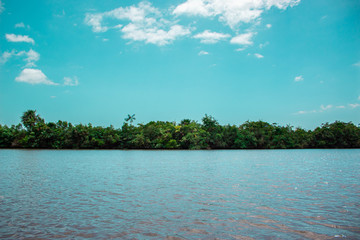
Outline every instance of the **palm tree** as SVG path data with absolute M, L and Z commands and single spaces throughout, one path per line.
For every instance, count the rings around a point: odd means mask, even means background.
M 125 119 L 126 122 L 130 122 L 131 125 L 135 119 L 136 121 L 135 114 L 130 115 L 129 113 L 128 115 Z
M 23 124 L 27 130 L 31 132 L 37 123 L 41 122 L 45 122 L 44 121 L 40 116 L 36 114 L 36 110 L 29 110 L 25 112 L 21 118 Z

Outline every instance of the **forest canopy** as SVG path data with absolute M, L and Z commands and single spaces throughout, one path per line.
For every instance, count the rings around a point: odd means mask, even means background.
M 313 130 L 305 130 L 301 128 L 295 128 L 289 125 L 281 126 L 261 121 L 247 121 L 240 125 L 220 125 L 214 117 L 207 115 L 203 117 L 201 123 L 188 119 L 184 119 L 179 123 L 163 121 L 152 121 L 146 124 L 132 125 L 136 115 L 128 115 L 121 128 L 116 129 L 112 126 L 106 127 L 79 124 L 74 125 L 65 121 L 47 122 L 37 114 L 35 110 L 28 110 L 22 115 L 20 124 L 9 127 L 5 125 L 0 125 L 0 148 L 32 148 L 55 149 L 292 149 L 315 148 L 360 148 L 360 126 L 339 121 L 323 124 Z

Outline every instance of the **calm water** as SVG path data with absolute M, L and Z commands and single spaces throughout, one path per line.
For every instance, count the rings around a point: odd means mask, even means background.
M 0 150 L 0 238 L 11 239 L 80 239 L 84 238 L 103 239 L 268 239 L 360 239 L 360 150 L 310 150 L 234 151 L 64 151 L 30 150 Z

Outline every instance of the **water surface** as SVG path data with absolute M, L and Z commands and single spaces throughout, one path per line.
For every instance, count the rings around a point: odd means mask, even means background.
M 21 150 L 0 150 L 0 237 L 7 239 L 24 239 L 28 238 L 41 239 L 81 239 L 85 238 L 102 239 L 334 239 L 337 238 L 360 239 L 360 150 L 275 150 L 233 151 L 88 151 Z

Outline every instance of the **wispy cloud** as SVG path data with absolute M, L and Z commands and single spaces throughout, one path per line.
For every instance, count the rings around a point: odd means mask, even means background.
M 33 67 L 37 65 L 35 64 L 40 58 L 40 54 L 37 52 L 31 49 L 28 51 L 19 51 L 13 50 L 10 52 L 8 51 L 4 52 L 0 58 L 0 63 L 6 63 L 10 58 L 15 57 L 21 57 L 25 56 L 26 58 L 23 60 L 27 62 L 28 63 L 24 66 L 27 67 Z
M 184 36 L 190 34 L 190 30 L 180 25 L 172 25 L 168 31 L 161 29 L 157 27 L 149 27 L 138 24 L 130 23 L 124 27 L 121 31 L 124 33 L 123 38 L 135 41 L 143 41 L 146 43 L 150 43 L 161 46 L 169 44 L 179 37 Z
M 90 12 L 86 14 L 84 22 L 91 27 L 93 32 L 98 33 L 106 32 L 112 29 L 117 29 L 123 34 L 122 38 L 134 41 L 140 41 L 161 46 L 169 44 L 182 37 L 189 37 L 191 32 L 197 28 L 193 26 L 197 23 L 193 22 L 190 27 L 183 26 L 179 24 L 180 16 L 201 16 L 211 20 L 216 19 L 228 26 L 237 35 L 230 39 L 230 43 L 246 46 L 254 44 L 252 39 L 256 34 L 255 29 L 261 22 L 261 15 L 271 8 L 277 8 L 283 10 L 295 6 L 300 3 L 300 0 L 263 0 L 259 1 L 249 0 L 225 0 L 221 1 L 217 0 L 185 0 L 184 2 L 165 10 L 161 10 L 155 7 L 149 2 L 143 1 L 135 5 L 116 8 L 112 10 L 98 13 Z M 226 33 L 211 32 L 209 29 L 192 36 L 195 39 L 199 39 L 201 43 L 209 44 L 213 44 L 231 37 L 231 35 Z M 243 23 L 251 24 L 245 33 L 239 34 L 240 31 L 239 26 Z M 271 28 L 272 24 L 265 24 L 266 28 Z
M 259 48 L 261 49 L 267 46 L 268 44 L 269 46 L 269 42 L 267 42 L 259 44 Z
M 301 74 L 300 76 L 296 76 L 294 79 L 295 82 L 299 82 L 304 80 L 303 76 Z
M 64 85 L 67 86 L 78 86 L 79 84 L 78 78 L 76 76 L 72 78 L 68 77 L 64 77 Z
M 246 33 L 238 35 L 234 37 L 230 40 L 230 43 L 234 44 L 245 45 L 251 45 L 253 44 L 252 37 L 257 33 L 251 32 L 247 33 Z
M 353 109 L 359 107 L 360 107 L 360 104 L 359 103 L 355 103 L 353 104 L 349 104 L 349 107 Z
M 331 105 L 325 105 L 327 106 L 322 105 L 320 106 L 321 110 L 321 111 L 325 111 L 330 109 L 334 107 Z
M 38 69 L 26 68 L 22 70 L 19 76 L 15 78 L 15 81 L 20 82 L 22 82 L 34 85 L 40 84 L 51 85 L 58 85 L 58 84 L 53 82 L 47 78 L 45 74 L 40 70 Z
M 27 52 L 24 52 L 24 54 L 28 57 L 24 60 L 26 61 L 27 61 L 27 62 L 26 66 L 28 67 L 32 66 L 30 67 L 36 66 L 35 63 L 37 61 L 40 59 L 40 54 L 35 51 L 31 49 Z
M 6 36 L 7 41 L 12 42 L 23 42 L 35 44 L 35 41 L 33 39 L 26 35 L 21 35 L 9 34 L 5 34 L 5 38 Z
M 264 56 L 258 53 L 256 53 L 253 55 L 257 58 L 260 58 L 258 59 L 264 58 Z
M 96 14 L 88 13 L 85 18 L 85 23 L 90 26 L 94 32 L 105 32 L 112 28 L 120 29 L 123 34 L 122 37 L 129 40 L 136 41 L 141 41 L 161 46 L 169 44 L 180 37 L 188 35 L 191 33 L 190 28 L 185 27 L 167 20 L 163 18 L 161 13 L 158 9 L 154 7 L 148 2 L 140 2 L 136 7 L 135 5 L 128 7 L 120 7 L 110 11 Z M 112 19 L 124 21 L 129 21 L 127 25 L 118 24 L 111 27 L 103 25 L 104 19 Z
M 243 47 L 241 48 L 234 49 L 236 50 L 234 51 L 241 52 L 239 51 L 243 51 L 247 48 Z
M 3 52 L 3 53 L 0 58 L 0 63 L 4 64 L 5 63 L 14 55 L 14 50 L 10 52 L 8 51 Z
M 207 55 L 210 53 L 205 51 L 203 51 L 203 50 L 198 53 L 199 56 Z
M 236 28 L 241 23 L 248 23 L 260 19 L 261 14 L 265 11 L 273 7 L 276 7 L 280 9 L 285 9 L 290 6 L 292 7 L 298 4 L 301 0 L 266 0 L 262 1 L 246 0 L 225 0 L 221 1 L 217 0 L 188 0 L 183 3 L 179 5 L 173 10 L 173 14 L 178 15 L 200 16 L 205 17 L 218 17 L 219 21 L 223 22 L 231 28 Z
M 353 64 L 353 66 L 360 67 L 360 61 L 358 62 Z
M 93 32 L 106 32 L 108 29 L 108 27 L 104 26 L 102 26 L 103 14 L 88 14 L 90 13 L 86 14 L 85 21 L 86 24 L 92 27 Z
M 26 25 L 22 22 L 18 23 L 16 23 L 14 27 L 17 28 L 25 28 L 30 29 L 30 26 L 28 25 Z
M 25 28 L 25 24 L 22 22 L 15 24 L 15 28 Z
M 225 34 L 216 32 L 212 32 L 208 30 L 205 30 L 204 32 L 197 34 L 192 38 L 199 39 L 201 43 L 209 44 L 213 44 L 219 42 L 219 41 L 224 40 L 230 37 L 231 35 L 229 34 Z
M 293 114 L 297 115 L 304 114 L 317 113 L 321 113 L 329 111 L 332 109 L 334 110 L 339 109 L 347 109 L 351 110 L 360 107 L 360 104 L 358 103 L 351 103 L 353 104 L 348 104 L 348 107 L 347 107 L 343 105 L 334 106 L 330 104 L 328 105 L 320 105 L 320 108 L 317 110 L 312 110 L 308 111 L 302 110 L 295 113 Z
M 297 115 L 301 115 L 305 114 L 316 113 L 317 111 L 316 110 L 306 111 L 300 110 L 302 111 L 299 111 L 293 114 Z

